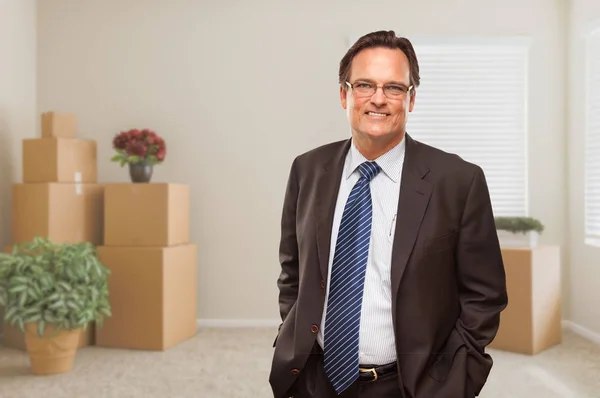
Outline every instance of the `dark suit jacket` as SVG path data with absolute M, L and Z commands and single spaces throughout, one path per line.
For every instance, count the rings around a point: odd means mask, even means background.
M 483 350 L 497 334 L 500 313 L 507 305 L 505 274 L 486 181 L 481 168 L 458 157 L 418 142 L 407 134 L 391 266 L 392 306 L 396 343 L 399 387 L 406 398 L 460 398 L 478 395 L 492 367 L 492 358 Z M 283 207 L 280 248 L 279 304 L 282 321 L 275 343 L 270 382 L 275 398 L 282 398 L 302 369 L 315 342 L 323 312 L 333 216 L 344 163 L 351 141 L 345 140 L 320 147 L 297 157 L 292 164 Z

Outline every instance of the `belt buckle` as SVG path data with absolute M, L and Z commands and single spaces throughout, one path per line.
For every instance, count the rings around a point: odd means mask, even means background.
M 369 382 L 374 382 L 378 380 L 378 375 L 375 368 L 360 368 L 359 366 L 359 371 L 364 372 L 371 372 L 373 375 L 374 379 L 371 381 Z

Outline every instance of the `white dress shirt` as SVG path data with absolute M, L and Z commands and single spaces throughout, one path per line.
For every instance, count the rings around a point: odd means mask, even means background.
M 397 358 L 392 314 L 391 285 L 391 260 L 401 176 L 405 150 L 405 138 L 399 144 L 375 160 L 382 170 L 374 177 L 370 184 L 372 200 L 372 230 L 366 270 L 359 335 L 359 364 L 364 365 L 368 364 L 379 365 L 395 362 Z M 326 326 L 327 304 L 332 267 L 339 228 L 346 201 L 353 187 L 360 177 L 358 166 L 367 160 L 356 148 L 353 141 L 346 157 L 333 220 L 326 292 L 325 307 L 317 340 L 321 347 L 324 348 L 324 330 Z

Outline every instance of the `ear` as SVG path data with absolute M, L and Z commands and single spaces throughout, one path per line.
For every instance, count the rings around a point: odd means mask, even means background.
M 340 99 L 343 109 L 347 109 L 347 90 L 342 86 L 340 86 Z
M 409 107 L 409 112 L 412 112 L 414 107 L 415 99 L 416 95 L 416 91 L 412 91 L 411 96 L 410 94 Z

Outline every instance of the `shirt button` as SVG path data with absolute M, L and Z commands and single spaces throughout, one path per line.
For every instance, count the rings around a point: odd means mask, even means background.
M 313 333 L 317 333 L 319 329 L 317 325 L 312 325 L 311 330 Z
M 291 374 L 296 375 L 300 373 L 301 372 L 297 369 L 292 369 L 291 372 Z

